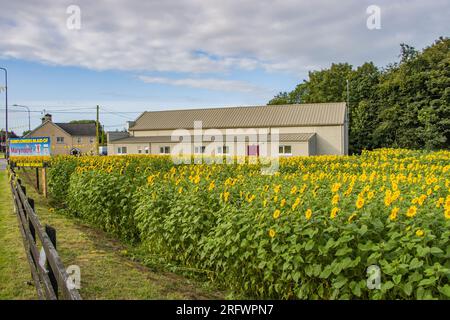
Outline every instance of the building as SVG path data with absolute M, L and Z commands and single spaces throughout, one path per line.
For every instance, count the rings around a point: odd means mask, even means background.
M 42 119 L 41 125 L 36 128 L 24 137 L 50 137 L 51 145 L 51 155 L 71 154 L 73 155 L 86 154 L 96 154 L 96 123 L 56 123 L 52 121 L 52 117 L 50 114 L 46 114 Z
M 6 153 L 6 131 L 2 129 L 0 129 L 0 153 Z M 9 131 L 7 135 L 8 136 L 8 140 L 11 138 L 17 138 L 17 136 L 13 131 Z
M 314 104 L 273 105 L 265 106 L 216 108 L 144 112 L 134 121 L 129 123 L 128 132 L 108 132 L 108 154 L 158 154 L 179 153 L 179 146 L 183 143 L 190 144 L 181 153 L 204 153 L 211 154 L 208 150 L 215 154 L 242 154 L 237 152 L 239 141 L 244 145 L 241 150 L 244 150 L 246 155 L 261 155 L 261 150 L 265 148 L 271 148 L 271 138 L 275 138 L 278 133 L 278 153 L 285 156 L 310 155 L 343 155 L 348 154 L 348 119 L 346 103 L 321 103 Z M 194 128 L 197 121 L 201 121 L 202 130 L 198 139 L 199 131 Z M 237 144 L 233 145 L 232 140 L 227 138 L 231 131 Z M 261 138 L 263 132 L 267 133 L 267 142 Z M 217 134 L 225 135 L 222 139 L 217 140 Z M 257 139 L 250 133 L 258 131 Z M 210 148 L 213 143 L 215 148 Z

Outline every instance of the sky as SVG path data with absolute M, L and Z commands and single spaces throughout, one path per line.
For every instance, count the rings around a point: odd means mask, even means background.
M 290 91 L 299 83 L 308 78 L 308 71 L 328 68 L 332 62 L 348 62 L 355 67 L 369 60 L 381 67 L 398 60 L 400 43 L 407 43 L 419 49 L 431 45 L 439 36 L 450 36 L 450 0 L 425 1 L 421 0 L 376 1 L 354 0 L 330 1 L 276 0 L 220 0 L 149 0 L 71 1 L 59 0 L 0 0 L 0 67 L 8 68 L 9 127 L 19 133 L 28 129 L 28 119 L 24 108 L 11 106 L 15 104 L 30 106 L 31 111 L 31 128 L 38 126 L 43 112 L 52 113 L 55 122 L 95 118 L 95 106 L 100 105 L 100 119 L 106 130 L 120 129 L 144 111 L 205 107 L 252 105 L 266 104 L 279 91 Z M 5 128 L 5 91 L 0 89 L 0 128 Z M 0 87 L 5 85 L 0 71 Z M 373 10 L 373 6 L 379 7 L 379 16 Z

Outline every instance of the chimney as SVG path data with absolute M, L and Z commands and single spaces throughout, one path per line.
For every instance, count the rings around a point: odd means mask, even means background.
M 136 122 L 137 121 L 127 121 L 128 126 L 128 130 L 129 129 L 134 126 L 135 126 Z
M 48 121 L 50 121 L 51 123 L 52 119 L 52 115 L 47 113 L 47 115 L 46 113 L 42 119 L 42 123 L 44 123 Z

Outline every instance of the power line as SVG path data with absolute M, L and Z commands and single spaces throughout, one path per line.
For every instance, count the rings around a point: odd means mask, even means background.
M 72 114 L 82 114 L 91 113 L 93 112 L 70 111 L 51 111 L 51 113 L 56 113 L 61 114 L 59 113 L 65 114 L 63 113 Z M 27 113 L 29 111 L 21 110 L 9 110 L 9 108 L 8 107 L 8 112 L 19 113 L 23 113 L 23 112 Z M 30 113 L 41 114 L 44 112 L 42 111 L 38 111 L 30 110 Z M 5 108 L 1 109 L 4 110 L 4 109 Z
M 63 106 L 65 105 L 53 106 L 42 105 L 40 106 L 28 106 L 29 108 L 36 109 L 55 109 L 53 108 L 59 109 L 63 108 L 62 109 L 66 110 L 67 108 L 72 109 L 78 110 L 83 109 L 95 109 L 95 107 L 78 106 L 74 105 L 69 105 Z
M 28 128 L 28 124 L 24 125 L 23 125 L 12 127 L 11 127 L 7 130 L 11 130 L 24 128 Z
M 103 107 L 101 108 L 106 111 L 107 111 L 107 113 L 113 114 L 131 121 L 135 119 L 122 115 L 120 112 L 115 112 L 107 109 Z
M 114 127 L 125 126 L 125 124 L 121 123 L 122 124 L 110 125 L 103 125 L 103 127 Z
M 48 113 L 66 114 L 81 114 L 92 113 L 96 113 L 96 111 L 95 110 L 91 111 L 66 111 L 69 110 L 80 110 L 78 109 L 68 109 L 66 110 L 48 110 L 50 112 Z M 143 112 L 144 111 L 123 112 L 119 112 L 108 110 L 101 108 L 104 110 L 103 114 L 110 114 L 120 116 L 129 120 L 135 120 L 131 118 L 123 115 L 124 114 L 139 114 Z M 44 109 L 40 111 L 34 110 L 30 110 L 31 113 L 42 113 L 47 110 L 45 109 Z M 17 113 L 26 112 L 28 112 L 24 110 L 11 110 L 11 112 Z M 1 110 L 5 110 L 5 108 L 0 108 Z

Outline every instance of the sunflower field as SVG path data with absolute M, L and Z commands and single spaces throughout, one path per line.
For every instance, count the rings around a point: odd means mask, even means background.
M 129 242 L 140 242 L 148 248 L 149 256 L 163 257 L 165 261 L 206 272 L 211 280 L 247 297 L 285 299 L 449 299 L 450 293 L 450 151 L 427 152 L 396 149 L 380 149 L 355 156 L 322 156 L 281 158 L 279 172 L 272 175 L 261 175 L 261 164 L 174 164 L 170 157 L 158 156 L 56 157 L 51 159 L 49 189 L 53 199 L 70 213 Z M 373 265 L 379 267 L 381 277 L 377 288 L 368 287 L 368 267 Z

